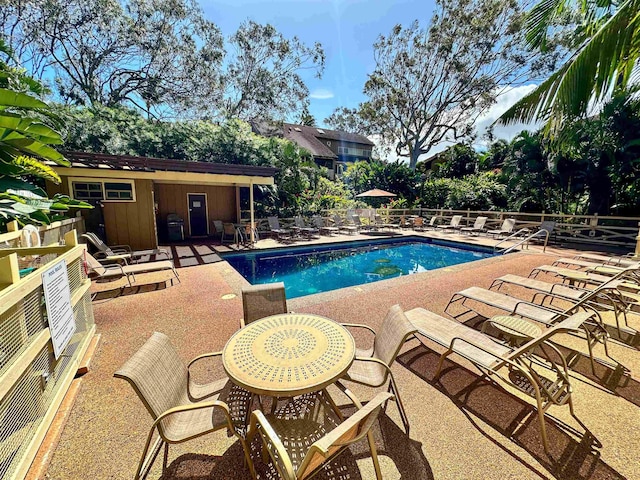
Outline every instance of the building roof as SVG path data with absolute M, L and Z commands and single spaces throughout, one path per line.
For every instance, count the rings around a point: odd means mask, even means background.
M 308 135 L 321 139 L 322 139 L 353 143 L 358 143 L 371 146 L 375 144 L 365 136 L 358 134 L 328 129 L 320 127 L 315 127 L 285 123 L 283 125 L 285 129 L 289 128 L 294 130 L 299 129 L 305 136 Z
M 70 161 L 72 168 L 82 168 L 116 170 L 124 170 L 140 172 L 168 171 L 213 174 L 242 175 L 258 177 L 273 177 L 278 170 L 273 167 L 232 164 L 225 164 L 205 162 L 195 162 L 171 159 L 122 155 L 115 155 L 86 152 L 63 152 L 64 156 Z
M 331 150 L 322 140 L 328 140 L 341 142 L 354 143 L 370 146 L 375 145 L 368 138 L 362 135 L 318 127 L 313 127 L 288 123 L 279 124 L 271 122 L 252 122 L 252 128 L 259 134 L 268 137 L 278 136 L 286 138 L 290 140 L 309 151 L 314 157 L 319 158 L 338 159 L 338 155 Z

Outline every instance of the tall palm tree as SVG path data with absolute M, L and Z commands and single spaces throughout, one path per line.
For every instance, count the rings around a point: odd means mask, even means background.
M 529 11 L 526 23 L 526 36 L 528 44 L 533 48 L 545 49 L 549 33 L 554 30 L 557 20 L 572 8 L 581 14 L 582 22 L 581 28 L 576 36 L 577 41 L 576 50 L 562 66 L 530 94 L 522 99 L 502 115 L 497 122 L 504 123 L 526 122 L 534 120 L 547 122 L 547 131 L 555 132 L 565 119 L 583 116 L 587 111 L 591 100 L 600 101 L 613 91 L 623 90 L 640 75 L 635 68 L 640 55 L 640 0 L 628 0 L 620 2 L 614 0 L 542 0 Z

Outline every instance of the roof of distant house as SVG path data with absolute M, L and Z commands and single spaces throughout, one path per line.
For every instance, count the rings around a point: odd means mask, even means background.
M 269 137 L 278 136 L 286 138 L 292 141 L 311 152 L 314 157 L 334 159 L 339 157 L 321 140 L 328 140 L 351 143 L 357 143 L 371 146 L 375 145 L 368 138 L 362 135 L 318 127 L 313 127 L 309 126 L 286 123 L 279 124 L 271 122 L 253 122 L 252 125 L 255 131 L 261 135 Z

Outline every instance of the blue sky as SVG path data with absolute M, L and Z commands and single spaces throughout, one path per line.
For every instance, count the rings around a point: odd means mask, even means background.
M 355 107 L 363 100 L 362 89 L 368 74 L 374 67 L 373 50 L 372 46 L 379 34 L 387 34 L 396 23 L 407 24 L 417 19 L 426 24 L 433 10 L 433 2 L 428 0 L 281 0 L 264 1 L 258 0 L 201 0 L 201 5 L 207 18 L 217 24 L 225 35 L 232 35 L 243 21 L 250 19 L 260 23 L 270 23 L 287 37 L 297 36 L 309 46 L 318 41 L 324 46 L 326 57 L 326 67 L 322 80 L 306 74 L 305 79 L 311 93 L 311 112 L 320 124 L 338 106 Z
M 296 36 L 309 45 L 319 41 L 323 46 L 326 56 L 326 68 L 321 80 L 310 75 L 303 75 L 311 92 L 310 111 L 320 126 L 336 107 L 355 107 L 366 98 L 361 92 L 368 73 L 374 69 L 373 44 L 380 34 L 388 34 L 396 23 L 407 25 L 417 19 L 426 26 L 433 12 L 434 4 L 432 0 L 212 0 L 199 0 L 205 16 L 219 26 L 226 37 L 233 34 L 242 22 L 250 19 L 260 23 L 270 23 L 286 37 Z M 481 135 L 485 128 L 513 103 L 534 87 L 528 85 L 514 89 L 505 96 L 476 123 Z M 520 125 L 496 128 L 495 137 L 510 139 L 526 125 Z M 445 144 L 431 151 L 431 153 L 447 148 Z M 479 140 L 477 146 L 482 149 L 483 141 Z

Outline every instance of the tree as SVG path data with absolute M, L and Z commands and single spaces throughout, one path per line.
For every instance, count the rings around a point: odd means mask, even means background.
M 57 91 L 65 102 L 79 105 L 132 106 L 155 118 L 178 117 L 203 118 L 282 119 L 308 106 L 308 90 L 301 76 L 302 71 L 311 70 L 319 77 L 324 69 L 324 53 L 320 45 L 306 46 L 296 36 L 288 40 L 272 26 L 246 21 L 226 43 L 217 26 L 204 18 L 195 0 L 98 0 L 90 2 L 79 0 L 8 0 L 0 15 L 0 34 L 18 44 L 22 62 L 44 79 L 54 74 Z
M 226 59 L 228 66 L 222 80 L 224 93 L 223 110 L 227 118 L 240 118 L 244 120 L 285 119 L 291 112 L 299 112 L 308 107 L 308 89 L 299 73 L 303 70 L 312 70 L 319 79 L 324 69 L 325 54 L 319 42 L 312 47 L 308 47 L 297 38 L 287 39 L 271 25 L 262 25 L 249 21 L 242 24 L 238 30 L 230 39 L 230 52 Z
M 334 129 L 351 133 L 363 134 L 372 130 L 363 117 L 358 109 L 352 109 L 344 107 L 339 107 L 328 117 L 324 121 L 328 126 Z M 365 108 L 362 104 L 360 108 Z
M 545 50 L 550 36 L 557 32 L 563 16 L 569 9 L 580 14 L 573 33 L 572 54 L 564 64 L 532 92 L 504 113 L 499 120 L 502 124 L 522 121 L 541 120 L 547 121 L 547 133 L 557 133 L 565 120 L 587 115 L 590 103 L 601 101 L 612 92 L 616 95 L 638 80 L 638 72 L 634 70 L 640 55 L 640 0 L 627 0 L 620 2 L 609 0 L 595 1 L 557 0 L 543 0 L 532 8 L 527 17 L 526 25 L 526 40 L 532 49 Z
M 54 169 L 42 162 L 46 161 L 61 165 L 68 165 L 64 157 L 51 146 L 63 143 L 59 133 L 42 120 L 52 118 L 49 106 L 34 95 L 45 91 L 41 85 L 18 68 L 9 65 L 11 50 L 0 38 L 0 52 L 7 60 L 0 58 L 0 225 L 4 226 L 8 220 L 15 219 L 20 222 L 49 223 L 51 213 L 58 214 L 67 211 L 70 207 L 81 208 L 91 208 L 89 204 L 72 200 L 66 195 L 57 195 L 49 199 L 43 189 L 34 183 L 33 179 L 46 180 L 59 184 L 60 180 Z
M 317 123 L 315 118 L 309 111 L 307 106 L 304 106 L 299 120 L 300 124 L 306 126 L 315 127 Z
M 157 1 L 131 0 L 122 3 L 117 0 L 101 0 L 89 2 L 80 0 L 16 1 L 8 3 L 13 15 L 2 24 L 3 33 L 21 42 L 20 49 L 24 52 L 28 43 L 32 56 L 27 59 L 32 67 L 38 67 L 36 74 L 45 75 L 52 69 L 55 74 L 55 82 L 62 99 L 78 104 L 101 104 L 109 106 L 125 103 L 135 106 L 148 114 L 161 114 L 163 105 L 179 110 L 190 109 L 214 95 L 219 85 L 219 72 L 224 53 L 222 36 L 214 24 L 204 19 L 194 0 Z
M 434 173 L 436 177 L 447 178 L 462 178 L 476 172 L 478 168 L 479 158 L 478 154 L 470 144 L 459 143 L 451 147 L 441 154 L 444 159 L 442 163 L 438 164 Z
M 384 143 L 395 145 L 397 155 L 409 157 L 410 168 L 414 169 L 419 157 L 444 140 L 456 140 L 471 136 L 476 118 L 495 102 L 502 91 L 528 77 L 529 73 L 545 66 L 540 55 L 524 52 L 521 47 L 521 14 L 516 3 L 509 0 L 439 0 L 428 29 L 423 28 L 416 22 L 407 28 L 397 25 L 389 36 L 380 36 L 374 45 L 376 67 L 363 88 L 369 99 L 359 106 L 357 115 L 367 127 L 367 133 L 380 135 Z M 334 117 L 334 125 L 340 120 Z

